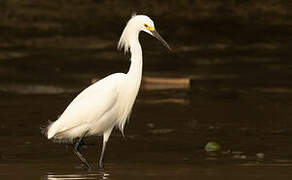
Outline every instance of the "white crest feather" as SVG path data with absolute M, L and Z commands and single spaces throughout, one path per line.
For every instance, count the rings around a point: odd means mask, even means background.
M 133 14 L 131 16 L 132 18 L 136 16 L 137 14 L 135 11 L 131 13 Z
M 119 50 L 123 50 L 125 54 L 129 51 L 130 45 L 128 40 L 131 35 L 130 35 L 131 33 L 129 31 L 130 27 L 128 25 L 131 20 L 132 19 L 136 16 L 137 16 L 135 12 L 133 12 L 133 13 L 130 20 L 127 23 L 123 31 L 119 41 L 118 44 L 117 49 Z

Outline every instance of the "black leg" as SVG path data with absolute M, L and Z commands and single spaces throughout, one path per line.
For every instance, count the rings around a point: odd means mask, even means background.
M 103 144 L 101 154 L 99 160 L 99 164 L 98 164 L 100 168 L 103 168 L 104 164 L 103 163 L 103 159 L 107 143 L 108 140 L 110 136 L 111 132 L 113 128 L 112 128 L 108 129 L 108 130 L 104 132 L 103 137 Z
M 102 168 L 104 167 L 103 162 L 103 158 L 106 146 L 107 142 L 105 141 L 103 141 L 103 144 L 101 153 L 99 161 L 99 167 Z
M 91 167 L 87 161 L 82 155 L 79 151 L 80 143 L 81 143 L 83 138 L 84 138 L 87 133 L 86 131 L 78 140 L 73 147 L 73 151 L 74 153 L 85 166 L 89 169 L 91 169 Z

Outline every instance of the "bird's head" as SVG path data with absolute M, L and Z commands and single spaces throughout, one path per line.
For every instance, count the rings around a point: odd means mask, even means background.
M 171 51 L 171 49 L 164 39 L 160 36 L 158 32 L 156 31 L 154 23 L 148 16 L 144 15 L 133 15 L 131 19 L 128 22 L 123 32 L 119 42 L 118 47 L 119 49 L 123 49 L 124 47 L 124 51 L 127 52 L 129 47 L 130 47 L 129 40 L 131 36 L 134 37 L 136 37 L 132 35 L 136 34 L 138 35 L 140 31 L 143 31 L 158 39 L 161 43 Z

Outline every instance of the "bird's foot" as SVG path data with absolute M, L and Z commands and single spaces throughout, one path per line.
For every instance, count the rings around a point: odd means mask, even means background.
M 99 169 L 100 168 L 104 168 L 104 166 L 103 162 L 100 161 L 98 164 Z
M 87 169 L 89 172 L 93 170 L 92 169 L 90 165 L 88 164 L 86 165 L 82 163 L 73 167 L 75 168 L 73 169 Z
M 73 148 L 73 151 L 76 156 L 77 156 L 84 166 L 86 166 L 88 169 L 89 171 L 91 168 L 91 167 L 87 161 L 82 155 L 76 148 Z

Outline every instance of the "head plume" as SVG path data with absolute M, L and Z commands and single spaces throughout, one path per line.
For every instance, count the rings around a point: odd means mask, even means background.
M 136 15 L 136 13 L 133 13 L 131 19 L 128 21 L 126 26 L 123 31 L 118 44 L 118 48 L 119 50 L 123 50 L 126 54 L 127 53 L 130 47 L 130 43 L 136 41 L 138 37 L 140 31 L 144 31 L 152 35 L 152 33 L 146 28 L 147 26 L 145 25 L 148 25 L 154 29 L 154 24 L 152 20 L 147 16 L 143 15 Z
M 129 26 L 128 25 L 131 20 L 132 19 L 136 16 L 136 12 L 133 12 L 131 18 L 127 23 L 126 27 L 125 27 L 119 40 L 117 48 L 119 50 L 123 50 L 125 54 L 127 53 L 130 47 L 130 45 L 128 39 L 130 35 L 129 28 Z

